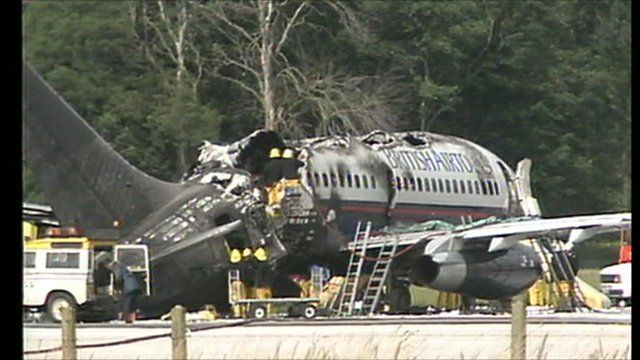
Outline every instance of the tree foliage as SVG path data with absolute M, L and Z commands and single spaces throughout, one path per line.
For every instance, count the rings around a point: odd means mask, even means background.
M 27 2 L 24 13 L 24 56 L 130 163 L 160 178 L 176 180 L 194 159 L 195 149 L 202 140 L 233 141 L 262 126 L 270 115 L 279 130 L 289 137 L 315 136 L 335 132 L 361 132 L 376 127 L 392 130 L 424 130 L 460 136 L 483 145 L 513 165 L 525 156 L 533 159 L 532 181 L 544 215 L 626 210 L 630 208 L 630 37 L 630 1 L 601 1 L 597 2 L 479 1 L 310 2 L 265 0 L 242 2 Z M 26 169 L 24 190 L 27 199 L 38 195 Z M 264 73 L 265 49 L 271 52 L 271 73 Z M 273 96 L 267 101 L 264 90 L 269 82 Z

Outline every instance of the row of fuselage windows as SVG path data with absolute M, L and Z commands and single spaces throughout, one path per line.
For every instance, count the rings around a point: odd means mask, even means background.
M 394 186 L 398 191 L 429 192 L 439 193 L 470 194 L 487 195 L 491 196 L 500 194 L 498 183 L 493 180 L 474 180 L 448 179 L 401 177 L 394 177 Z M 324 187 L 339 187 L 371 189 L 376 189 L 377 185 L 376 180 L 373 175 L 349 174 L 351 173 L 337 175 L 334 173 L 321 173 L 313 172 L 313 182 L 315 186 Z M 311 180 L 310 174 L 308 179 Z

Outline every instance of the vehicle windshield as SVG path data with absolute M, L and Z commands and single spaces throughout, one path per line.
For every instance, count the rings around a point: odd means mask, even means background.
M 143 249 L 117 249 L 117 261 L 133 270 L 146 269 L 145 260 L 145 254 Z

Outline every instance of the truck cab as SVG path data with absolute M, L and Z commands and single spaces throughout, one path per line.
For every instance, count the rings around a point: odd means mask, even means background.
M 618 304 L 619 307 L 624 307 L 631 303 L 631 277 L 632 273 L 631 268 L 631 262 L 626 262 L 612 265 L 602 268 L 600 272 L 601 287 L 604 294 L 608 296 L 613 302 Z
M 75 228 L 49 228 L 42 238 L 23 238 L 23 308 L 30 310 L 44 311 L 47 320 L 57 322 L 61 320 L 60 306 L 70 306 L 80 310 L 95 310 L 108 313 L 110 318 L 117 307 L 115 303 L 112 275 L 107 269 L 96 264 L 96 257 L 103 252 L 109 253 L 118 261 L 130 267 L 131 272 L 141 281 L 143 292 L 150 295 L 150 288 L 148 260 L 148 252 L 145 245 L 118 245 L 115 240 L 99 240 L 81 236 Z

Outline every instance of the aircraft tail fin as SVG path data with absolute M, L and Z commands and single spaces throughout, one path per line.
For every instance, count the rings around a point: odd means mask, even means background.
M 178 195 L 184 188 L 181 184 L 167 182 L 151 177 L 129 164 L 124 158 L 114 151 L 108 143 L 77 114 L 30 65 L 25 63 L 23 69 L 23 98 L 24 116 L 23 125 L 24 139 L 23 150 L 27 162 L 35 171 L 36 179 L 62 225 L 81 227 L 89 235 L 90 229 L 114 229 L 114 221 L 120 222 L 119 236 L 129 232 L 134 225 Z

